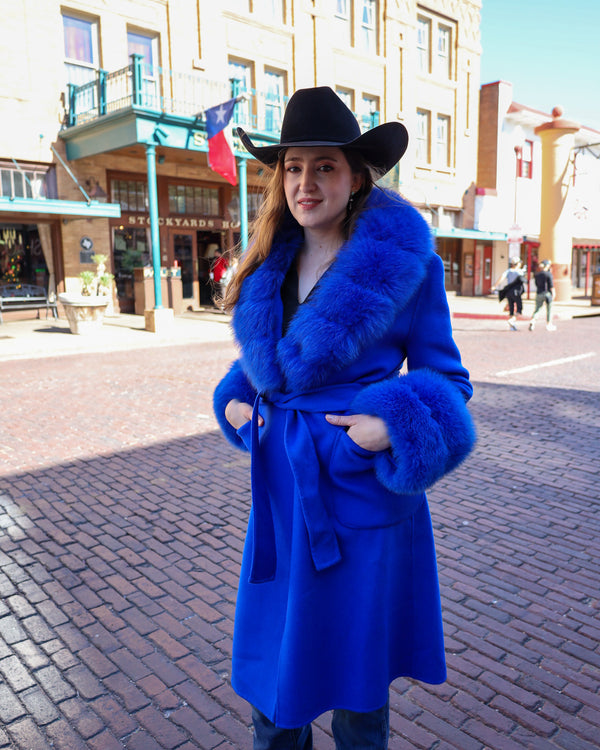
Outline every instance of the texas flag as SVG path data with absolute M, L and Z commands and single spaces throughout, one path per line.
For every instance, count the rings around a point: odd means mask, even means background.
M 205 110 L 207 135 L 209 149 L 208 153 L 209 165 L 212 170 L 220 174 L 233 185 L 237 185 L 237 177 L 236 160 L 231 146 L 226 135 L 226 130 L 231 120 L 237 99 L 233 98 L 228 101 L 217 106 Z

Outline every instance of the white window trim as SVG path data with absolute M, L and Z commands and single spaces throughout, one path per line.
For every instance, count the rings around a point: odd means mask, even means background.
M 90 24 L 91 29 L 92 49 L 92 62 L 90 63 L 72 58 L 68 57 L 64 54 L 64 62 L 67 64 L 93 70 L 100 68 L 99 55 L 99 42 L 98 35 L 99 27 L 98 20 L 72 11 L 66 11 L 61 14 L 62 18 L 70 18 Z M 64 41 L 64 21 L 63 23 L 63 43 Z
M 334 12 L 335 17 L 341 20 L 348 22 L 350 21 L 351 14 L 350 13 L 350 4 L 349 0 L 344 0 L 345 11 L 340 12 L 337 7 L 337 1 L 336 4 L 336 8 Z
M 419 15 L 417 19 L 417 41 L 416 45 L 418 58 L 417 68 L 419 73 L 423 75 L 428 75 L 431 73 L 432 65 L 431 53 L 432 39 L 432 19 L 427 16 Z M 420 65 L 420 60 L 423 52 L 427 60 L 425 69 L 423 70 Z M 425 44 L 421 44 L 421 32 L 423 29 L 426 33 L 425 34 L 426 37 Z
M 361 0 L 360 13 L 360 36 L 362 51 L 379 55 L 379 25 L 378 21 L 379 9 L 379 5 L 378 0 Z M 364 23 L 364 14 L 366 6 L 368 7 L 370 16 L 369 23 Z M 365 40 L 372 39 L 372 46 Z M 364 4 L 368 2 L 368 6 Z
M 443 113 L 436 113 L 436 125 L 435 158 L 434 167 L 441 171 L 446 171 L 450 169 L 452 160 L 451 155 L 451 138 L 452 122 L 451 117 Z M 446 135 L 445 140 L 440 140 L 439 135 L 440 132 L 439 127 L 442 122 L 445 123 Z M 441 162 L 438 155 L 442 146 L 445 152 L 445 158 Z
M 454 31 L 452 26 L 442 22 L 436 24 L 436 47 L 437 71 L 441 76 L 450 80 L 452 79 L 452 58 L 453 36 Z M 446 50 L 440 51 L 440 43 L 443 38 L 447 39 Z M 441 32 L 442 29 L 448 32 L 447 35 L 443 35 Z
M 432 112 L 428 110 L 420 109 L 417 112 L 417 124 L 415 137 L 415 141 L 417 146 L 416 151 L 416 160 L 418 165 L 427 166 L 431 166 L 431 134 Z M 420 124 L 426 121 L 426 133 L 420 133 Z M 419 144 L 424 144 L 425 148 L 425 152 L 424 156 L 419 154 Z

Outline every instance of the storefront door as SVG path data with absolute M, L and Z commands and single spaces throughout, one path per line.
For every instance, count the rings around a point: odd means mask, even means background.
M 443 260 L 445 272 L 445 290 L 460 293 L 461 285 L 460 263 L 461 261 L 461 245 L 459 240 L 452 238 L 447 238 L 443 237 L 438 239 L 437 244 L 437 251 Z
M 194 289 L 194 264 L 196 254 L 195 249 L 194 234 L 190 233 L 173 234 L 173 246 L 174 260 L 181 269 L 182 289 L 182 295 L 184 300 L 191 300 L 195 298 Z
M 212 307 L 215 289 L 210 279 L 210 274 L 214 258 L 214 252 L 216 248 L 223 249 L 223 238 L 221 233 L 200 231 L 197 233 L 198 259 L 199 299 L 202 306 Z
M 485 245 L 483 249 L 483 267 L 482 290 L 482 294 L 485 296 L 491 294 L 492 278 L 492 263 L 493 247 L 490 245 Z
M 148 229 L 139 227 L 126 228 L 119 226 L 113 228 L 113 256 L 115 280 L 117 291 L 119 309 L 121 313 L 134 313 L 135 307 L 134 284 L 134 269 L 152 265 Z

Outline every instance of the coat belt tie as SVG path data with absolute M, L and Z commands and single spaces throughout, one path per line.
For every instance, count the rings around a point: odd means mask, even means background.
M 350 384 L 320 389 L 296 397 L 285 394 L 271 394 L 268 400 L 275 406 L 286 410 L 284 430 L 284 446 L 294 481 L 294 499 L 299 501 L 307 531 L 312 559 L 316 569 L 321 571 L 333 566 L 342 559 L 337 538 L 333 525 L 320 495 L 319 486 L 320 463 L 312 435 L 303 412 L 319 412 L 326 413 L 346 410 L 354 396 L 360 391 L 360 385 Z M 260 402 L 265 399 L 258 395 L 254 401 L 251 429 L 251 477 L 253 512 L 253 551 L 249 582 L 260 583 L 274 580 L 276 572 L 276 547 L 274 525 L 270 498 L 265 485 L 259 437 L 258 419 Z

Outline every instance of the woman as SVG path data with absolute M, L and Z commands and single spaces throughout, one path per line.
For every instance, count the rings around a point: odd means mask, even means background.
M 405 152 L 408 136 L 401 123 L 386 123 L 362 135 L 355 117 L 331 89 L 323 87 L 296 91 L 286 108 L 279 145 L 258 147 L 238 128 L 246 149 L 274 171 L 249 247 L 227 292 L 225 306 L 233 312 L 233 329 L 242 353 L 215 391 L 215 412 L 225 436 L 236 446 L 251 451 L 252 503 L 237 602 L 231 685 L 254 706 L 255 748 L 312 748 L 310 721 L 327 710 L 335 708 L 332 725 L 337 747 L 386 748 L 389 729 L 388 684 L 400 674 L 439 684 L 446 676 L 439 594 L 432 529 L 424 490 L 467 456 L 475 438 L 465 403 L 473 392 L 452 337 L 441 259 L 433 251 L 429 229 L 418 213 L 399 196 L 374 187 L 373 178 L 385 174 Z M 405 359 L 411 373 L 398 376 Z
M 552 305 L 555 295 L 553 276 L 551 272 L 551 261 L 545 260 L 539 264 L 539 269 L 535 274 L 534 278 L 536 286 L 536 293 L 535 308 L 529 324 L 529 330 L 533 332 L 535 325 L 535 319 L 537 314 L 544 304 L 546 305 L 546 327 L 548 331 L 555 331 L 556 327 L 552 322 Z

